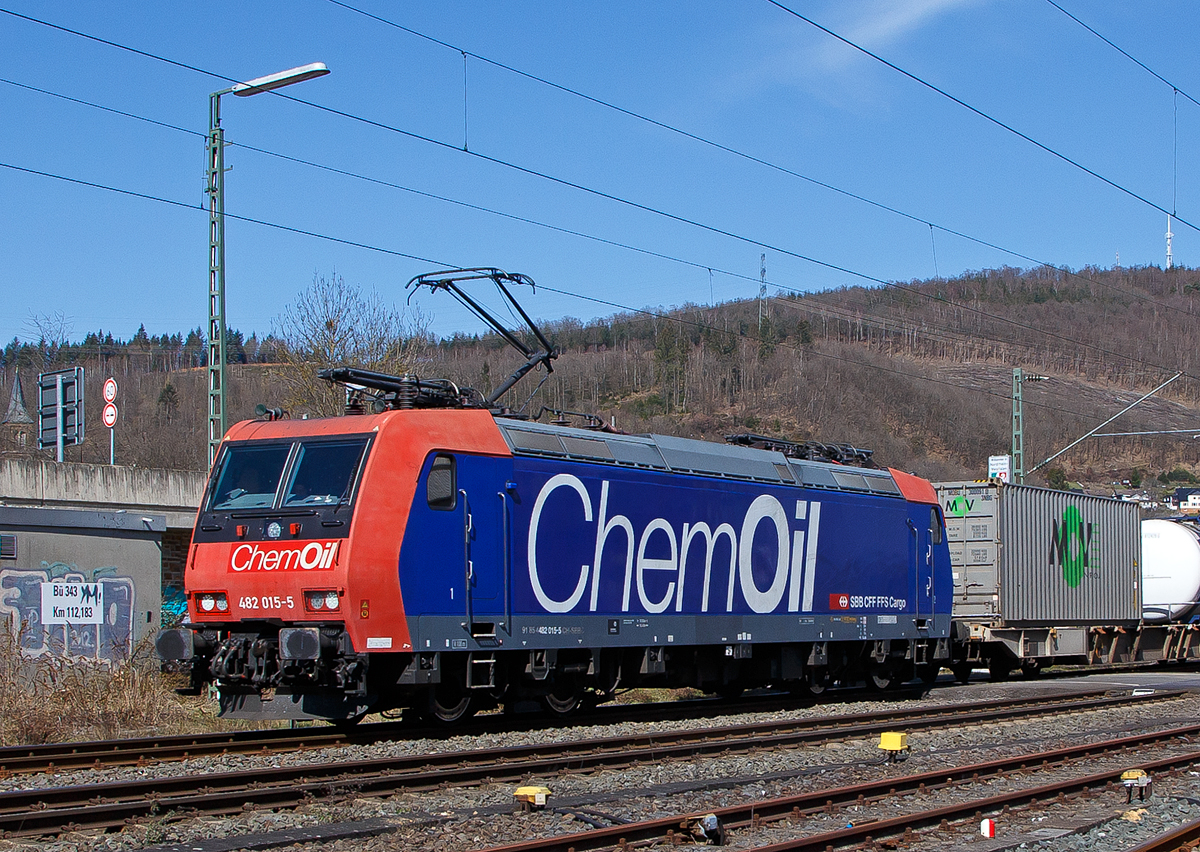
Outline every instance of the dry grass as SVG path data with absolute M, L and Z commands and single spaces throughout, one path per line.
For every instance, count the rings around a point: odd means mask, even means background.
M 688 687 L 671 689 L 665 688 L 644 688 L 640 687 L 622 692 L 615 696 L 610 703 L 617 704 L 664 703 L 679 701 L 693 700 L 708 695 L 700 690 Z
M 174 690 L 185 683 L 178 676 L 161 673 L 159 662 L 148 647 L 142 648 L 123 664 L 111 665 L 50 654 L 31 656 L 21 652 L 17 639 L 7 630 L 0 630 L 0 746 L 106 739 L 162 733 L 190 733 L 241 727 L 216 717 L 217 706 L 204 696 L 193 698 L 178 696 Z

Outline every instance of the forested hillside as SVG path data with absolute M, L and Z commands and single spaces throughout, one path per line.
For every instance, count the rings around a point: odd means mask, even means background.
M 774 296 L 762 307 L 755 301 L 620 314 L 595 322 L 555 321 L 544 326 L 561 353 L 551 374 L 530 399 L 539 379 L 530 375 L 505 398 L 508 405 L 534 414 L 542 407 L 597 414 L 627 432 L 655 431 L 720 440 L 726 433 L 750 431 L 797 440 L 848 442 L 875 450 L 877 462 L 939 479 L 984 476 L 987 456 L 1009 450 L 1013 367 L 1049 378 L 1024 385 L 1026 468 L 1053 454 L 1176 373 L 1185 375 L 1101 432 L 1200 429 L 1200 382 L 1194 377 L 1200 334 L 1196 315 L 1200 272 L 1189 268 L 1085 269 L 1075 273 L 1046 268 L 986 270 L 952 279 Z M 311 380 L 317 370 L 332 363 L 362 363 L 374 369 L 448 379 L 486 391 L 500 383 L 523 359 L 494 334 L 429 340 L 424 318 L 401 313 L 335 278 L 318 278 L 271 334 L 262 338 L 231 332 L 230 411 L 235 418 L 251 416 L 256 403 L 284 406 L 293 417 L 336 409 L 337 393 Z M 141 330 L 128 342 L 93 333 L 77 343 L 45 333 L 36 345 L 13 340 L 4 350 L 0 371 L 5 401 L 19 372 L 33 414 L 37 372 L 82 363 L 89 374 L 88 444 L 69 450 L 72 460 L 108 461 L 107 435 L 99 420 L 101 379 L 114 374 L 121 386 L 121 419 L 117 428 L 117 463 L 201 469 L 205 462 L 205 343 L 201 331 L 153 337 Z M 1200 442 L 1181 434 L 1088 439 L 1046 468 L 1056 477 L 1101 482 L 1200 467 Z M 23 453 L 8 429 L 3 436 L 5 453 Z

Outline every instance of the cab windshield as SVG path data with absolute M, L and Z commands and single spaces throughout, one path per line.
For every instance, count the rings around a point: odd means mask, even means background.
M 293 474 L 282 505 L 286 507 L 336 504 L 347 500 L 365 447 L 365 441 L 356 441 L 301 444 L 293 468 Z
M 208 510 L 270 507 L 274 505 L 276 494 L 291 448 L 289 444 L 261 446 L 232 446 L 227 448 L 221 471 Z
M 214 511 L 258 508 L 335 506 L 349 500 L 368 442 L 367 437 L 344 440 L 314 440 L 295 443 L 230 445 L 226 448 L 222 464 L 207 510 Z

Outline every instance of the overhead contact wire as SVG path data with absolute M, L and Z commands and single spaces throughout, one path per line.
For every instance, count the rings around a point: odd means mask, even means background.
M 299 228 L 248 216 L 239 216 L 227 213 L 223 215 L 236 220 L 300 235 L 366 250 L 414 260 L 448 269 L 462 269 L 460 265 L 378 246 Z M 50 172 L 18 166 L 12 163 L 0 162 L 0 167 L 23 173 L 113 193 L 188 210 L 206 212 L 202 205 L 188 204 L 148 193 L 100 184 L 96 181 L 84 180 Z M 539 284 L 540 288 L 549 292 L 616 308 L 621 311 L 641 314 L 696 328 L 760 343 L 764 342 L 761 337 L 697 322 L 692 320 L 642 308 L 631 307 L 612 301 Z M 944 385 L 964 391 L 998 397 L 1008 401 L 1009 396 L 970 385 L 962 385 L 940 379 L 888 368 L 862 361 L 858 361 L 838 355 L 800 348 L 787 343 L 775 343 L 780 346 L 791 350 L 862 367 L 868 370 L 876 370 L 925 382 Z M 1084 418 L 1088 415 L 1066 412 Z M 1039 406 L 1036 402 L 1030 401 L 1031 406 Z M 1050 406 L 1043 406 L 1047 408 L 1063 409 Z
M 883 285 L 887 289 L 904 291 L 930 300 L 940 302 L 974 314 L 1035 333 L 1057 338 L 1069 343 L 1088 348 L 1112 356 L 1157 369 L 1168 371 L 1167 367 L 1160 365 L 1150 364 L 1119 353 L 1108 350 L 1095 344 L 1088 343 L 1053 332 L 1043 330 L 1031 325 L 991 314 L 981 309 L 959 304 L 947 298 L 934 294 L 928 293 L 921 289 L 897 283 L 890 283 L 884 280 L 846 268 L 840 267 L 820 261 L 792 251 L 757 241 L 699 223 L 695 223 L 697 227 L 708 229 L 738 239 L 748 241 L 755 245 L 773 249 L 794 257 L 805 260 L 860 278 Z M 710 268 L 702 264 L 639 248 L 577 232 L 538 222 L 476 205 L 447 198 L 396 184 L 376 178 L 366 176 L 340 169 L 285 155 L 248 145 L 239 146 L 267 155 L 340 174 L 358 179 L 383 185 L 420 195 L 482 211 L 560 231 L 635 251 L 641 252 L 673 261 L 683 263 L 698 268 Z M 12 83 L 24 88 L 58 97 L 77 103 L 120 114 L 124 116 L 147 121 L 154 124 L 194 135 L 196 132 L 165 123 L 88 102 L 18 83 Z M 579 187 L 585 191 L 594 192 L 637 207 L 669 217 L 674 218 L 675 215 L 644 206 L 637 203 L 602 193 L 598 190 L 594 190 L 584 187 Z M 320 105 L 313 104 L 285 95 L 289 99 L 358 120 L 375 124 L 370 120 L 348 114 L 338 110 Z M 378 126 L 404 134 L 416 136 L 405 131 L 383 125 Z M 456 150 L 460 150 L 454 146 L 434 140 L 426 140 Z M 748 280 L 759 280 L 735 273 L 725 273 L 736 277 Z M 487 159 L 493 158 L 474 152 L 467 153 Z M 244 218 L 226 213 L 231 219 Z M 1100 283 L 1086 277 L 1084 280 Z M 267 224 L 259 220 L 246 220 Z M 124 190 L 113 190 L 120 192 L 128 192 Z M 513 168 L 523 169 L 519 165 Z M 146 198 L 156 199 L 152 195 Z M 74 180 L 65 177 L 64 180 Z M 165 203 L 178 203 L 167 201 Z M 503 164 L 503 161 L 495 161 Z M 3 82 L 13 82 L 7 80 Z
M 980 117 L 1113 188 L 1142 203 L 1167 215 L 1174 215 L 1165 208 L 1123 185 L 1106 177 L 1072 158 L 1043 143 L 992 115 L 974 106 L 932 83 L 903 68 L 776 0 L 765 0 L 770 4 L 808 24 L 969 111 Z M 1183 218 L 1174 217 L 1180 222 L 1194 230 L 1200 231 L 1200 227 Z
M 459 151 L 486 161 L 624 205 L 736 240 L 772 250 L 822 267 L 890 288 L 898 289 L 937 301 L 1018 327 L 1090 348 L 1124 359 L 1133 360 L 1126 356 L 1052 332 L 1040 330 L 1032 326 L 989 314 L 981 310 L 958 304 L 949 299 L 899 284 L 781 247 L 694 220 L 561 178 L 497 158 L 477 152 L 465 151 L 452 144 L 338 109 L 309 101 L 274 90 L 270 94 L 335 115 L 450 150 Z M 233 79 L 183 63 L 54 24 L 49 23 L 0 8 L 0 11 L 22 19 L 86 38 L 145 57 L 165 62 L 169 64 L 228 81 Z M 768 1 L 844 41 L 842 37 L 790 10 L 773 0 Z M 874 57 L 869 51 L 847 42 Z M 1162 365 L 1147 365 L 1166 370 Z M 348 244 L 354 245 L 353 241 L 339 240 Z M 886 64 L 892 65 L 885 60 L 875 57 Z M 897 67 L 902 73 L 908 73 Z
M 746 241 L 763 248 L 770 248 L 808 262 L 883 285 L 889 285 L 887 281 L 850 270 L 803 255 L 734 234 L 625 199 L 526 168 L 513 163 L 459 148 L 455 145 L 330 107 L 308 101 L 277 91 L 272 90 L 269 94 L 381 129 L 453 151 L 467 153 L 498 165 L 554 182 L 658 215 L 733 238 Z M 921 218 L 853 194 L 786 169 L 714 143 L 709 143 L 726 150 L 823 186 L 866 203 L 929 226 L 1028 261 L 1061 270 L 1064 274 L 1081 277 L 1067 269 L 933 223 Z M 442 41 L 354 8 L 337 0 L 329 1 L 433 42 L 554 87 L 616 110 L 675 131 L 707 143 L 705 139 L 584 94 L 454 46 Z M 28 21 L 40 24 L 139 55 L 229 82 L 234 79 L 144 51 L 24 15 L 0 8 L 0 12 Z M 1157 301 L 1140 294 L 1131 294 L 1119 291 L 1142 301 Z M 1119 289 L 1106 283 L 1084 278 L 1095 284 L 1112 289 Z M 738 276 L 751 280 L 756 280 L 747 276 Z

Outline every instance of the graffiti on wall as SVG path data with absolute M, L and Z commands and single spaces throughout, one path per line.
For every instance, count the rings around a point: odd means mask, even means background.
M 73 564 L 43 561 L 39 569 L 7 569 L 0 571 L 0 619 L 7 619 L 16 642 L 24 653 L 31 656 L 53 655 L 109 663 L 120 662 L 129 658 L 133 652 L 135 591 L 132 578 L 117 575 L 116 567 L 104 567 L 83 571 Z M 42 584 L 48 582 L 73 583 L 101 583 L 105 613 L 100 624 L 42 624 L 41 619 Z

